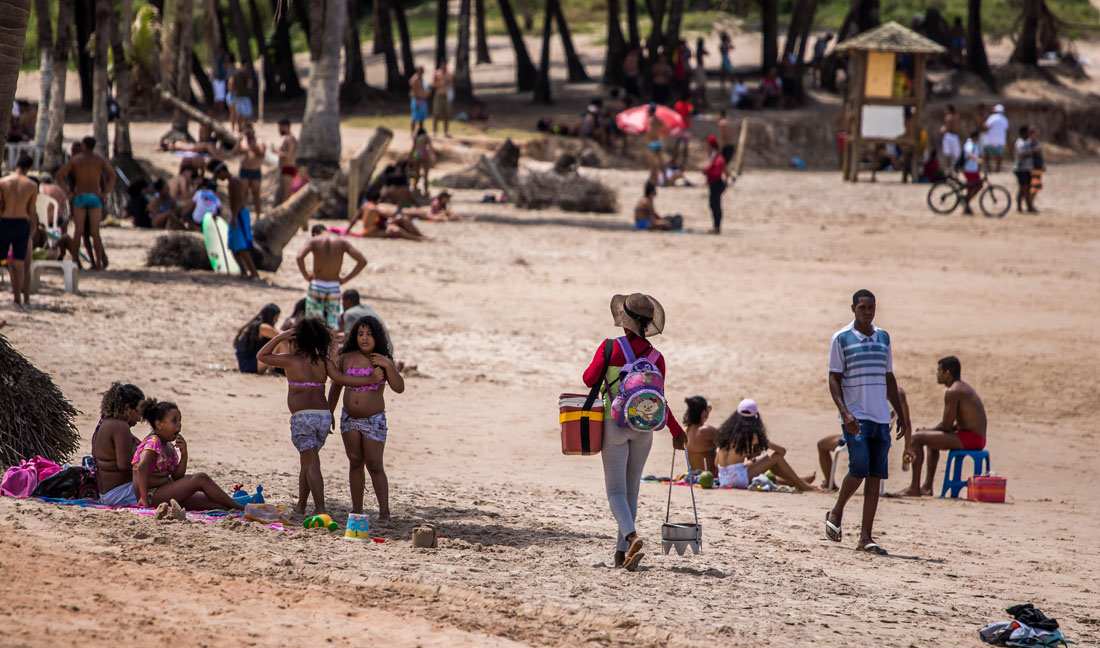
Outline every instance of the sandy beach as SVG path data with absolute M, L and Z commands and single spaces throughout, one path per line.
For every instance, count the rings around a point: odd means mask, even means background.
M 1051 166 L 1037 216 L 1011 213 L 1003 220 L 933 215 L 923 202 L 927 186 L 898 184 L 895 176 L 848 186 L 834 172 L 750 171 L 727 193 L 724 235 L 711 237 L 703 188 L 662 189 L 657 209 L 684 214 L 690 233 L 662 235 L 630 231 L 629 213 L 645 174 L 638 171 L 588 171 L 619 189 L 620 214 L 601 217 L 478 204 L 482 191 L 456 191 L 455 208 L 479 221 L 424 225 L 431 242 L 356 241 L 371 263 L 353 285 L 386 320 L 399 358 L 419 366 L 404 394 L 387 397 L 391 432 L 386 457 L 394 519 L 371 527 L 386 542 L 361 545 L 321 530 L 282 532 L 239 521 L 158 523 L 146 516 L 0 498 L 0 645 L 109 645 L 170 641 L 191 645 L 354 645 L 369 639 L 396 646 L 597 645 L 977 645 L 977 629 L 1015 603 L 1032 602 L 1061 621 L 1065 634 L 1085 646 L 1100 641 L 1100 506 L 1096 499 L 1098 396 L 1096 382 L 1100 213 L 1089 201 L 1100 165 L 1082 162 Z M 719 423 L 744 396 L 757 399 L 770 432 L 799 472 L 817 470 L 815 440 L 838 429 L 825 378 L 829 337 L 850 320 L 849 295 L 862 286 L 878 294 L 878 324 L 893 335 L 895 370 L 919 427 L 939 421 L 943 390 L 934 380 L 935 359 L 953 352 L 989 410 L 992 469 L 1008 479 L 1008 501 L 1001 505 L 933 499 L 882 501 L 875 535 L 895 555 L 882 559 L 854 552 L 860 495 L 849 506 L 844 543 L 827 542 L 820 519 L 835 496 L 695 490 L 704 533 L 703 554 L 659 554 L 666 488 L 642 484 L 639 527 L 649 552 L 636 574 L 610 569 L 614 533 L 598 458 L 560 455 L 556 395 L 581 388 L 580 374 L 603 337 L 616 335 L 607 306 L 612 293 L 642 290 L 662 300 L 669 320 L 657 344 L 668 360 L 668 394 L 678 416 L 685 397 L 699 393 L 710 400 Z M 270 502 L 292 504 L 298 459 L 288 438 L 284 379 L 236 374 L 231 339 L 237 328 L 269 301 L 289 312 L 306 287 L 292 260 L 305 235 L 288 245 L 281 269 L 255 285 L 206 273 L 145 268 L 144 253 L 157 234 L 127 228 L 104 231 L 112 269 L 81 276 L 81 296 L 66 295 L 53 277 L 28 313 L 3 309 L 3 335 L 57 383 L 78 409 L 87 454 L 102 391 L 114 380 L 135 382 L 150 395 L 180 403 L 193 470 L 208 472 L 221 484 L 263 485 Z M 338 437 L 320 453 L 330 508 L 342 525 L 348 512 L 347 463 Z M 659 433 L 645 473 L 667 476 L 672 455 L 670 438 Z M 439 525 L 437 550 L 414 550 L 408 536 L 422 520 Z M 672 518 L 690 518 L 689 491 L 673 489 Z M 900 446 L 892 452 L 889 491 L 901 489 Z M 365 131 L 345 135 L 345 149 L 354 149 Z M 154 137 L 165 125 L 143 125 Z

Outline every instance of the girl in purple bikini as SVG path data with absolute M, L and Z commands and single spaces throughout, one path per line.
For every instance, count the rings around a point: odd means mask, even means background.
M 304 514 L 310 493 L 315 504 L 314 515 L 326 513 L 322 475 L 319 462 L 319 451 L 323 446 L 334 424 L 325 396 L 324 388 L 328 378 L 344 386 L 362 387 L 378 380 L 369 376 L 360 377 L 342 374 L 329 356 L 332 340 L 331 331 L 323 321 L 316 317 L 306 317 L 299 320 L 293 329 L 281 333 L 267 342 L 257 353 L 257 361 L 284 369 L 289 384 L 287 401 L 290 412 L 291 440 L 300 454 L 299 499 L 295 511 Z M 292 353 L 273 353 L 282 340 L 292 339 Z
M 364 316 L 357 320 L 349 333 L 337 362 L 338 369 L 348 376 L 369 378 L 371 385 L 344 388 L 342 413 L 340 419 L 341 433 L 350 465 L 349 476 L 353 513 L 362 513 L 365 484 L 364 468 L 369 472 L 379 505 L 378 520 L 389 520 L 388 479 L 383 468 L 383 455 L 387 434 L 387 423 L 385 411 L 384 390 L 387 384 L 396 394 L 404 391 L 404 382 L 392 359 L 392 350 L 385 329 L 376 317 Z M 329 410 L 333 415 L 341 393 L 334 381 L 329 393 Z

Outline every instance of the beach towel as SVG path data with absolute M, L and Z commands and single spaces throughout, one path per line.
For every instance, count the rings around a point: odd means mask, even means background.
M 792 487 L 784 485 L 773 485 L 772 489 L 760 487 L 754 478 L 754 482 L 746 489 L 735 489 L 731 486 L 725 486 L 719 485 L 707 490 L 744 490 L 760 492 L 797 493 L 798 491 Z M 667 478 L 663 478 L 650 475 L 642 478 L 641 482 L 663 485 L 668 485 L 670 480 Z M 677 477 L 673 484 L 675 486 L 690 486 L 699 489 L 704 488 L 697 483 L 689 483 L 686 479 L 686 473 Z

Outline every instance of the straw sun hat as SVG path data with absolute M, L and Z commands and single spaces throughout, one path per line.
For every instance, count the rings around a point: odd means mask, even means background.
M 610 308 L 616 325 L 624 328 L 642 337 L 649 337 L 662 333 L 665 317 L 663 308 L 659 302 L 649 295 L 638 293 L 628 295 L 616 295 L 611 299 Z

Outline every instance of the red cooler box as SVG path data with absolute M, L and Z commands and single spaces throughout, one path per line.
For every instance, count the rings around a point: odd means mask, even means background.
M 584 405 L 589 395 L 564 393 L 559 396 L 562 452 L 567 455 L 587 455 L 598 454 L 602 448 L 602 431 L 604 415 L 604 406 L 603 399 L 599 397 L 595 399 L 590 410 L 584 411 Z M 586 425 L 582 425 L 582 418 L 587 414 Z
M 967 486 L 967 499 L 973 501 L 992 502 L 1001 503 L 1005 502 L 1007 480 L 1001 477 L 987 476 L 974 476 L 969 478 Z

